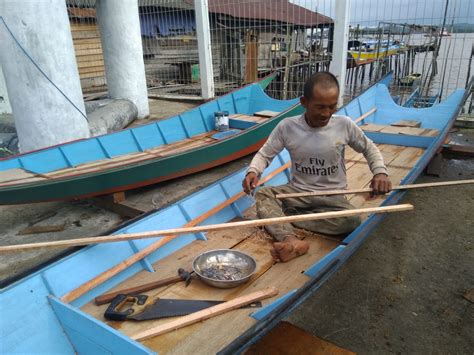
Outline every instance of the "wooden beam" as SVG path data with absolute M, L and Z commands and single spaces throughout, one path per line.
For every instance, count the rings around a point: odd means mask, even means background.
M 375 108 L 373 108 L 367 112 L 366 113 L 362 115 L 358 118 L 354 120 L 354 123 L 357 123 L 363 120 L 369 116 L 376 112 L 377 109 Z
M 281 199 L 297 197 L 318 196 L 342 195 L 349 194 L 354 194 L 372 192 L 372 188 L 361 188 L 363 189 L 342 190 L 338 190 L 320 191 L 297 193 L 281 194 L 277 194 L 276 197 L 277 199 Z M 437 187 L 459 185 L 469 184 L 473 184 L 474 180 L 459 180 L 457 181 L 452 181 L 429 183 L 425 183 L 405 185 L 401 185 L 392 187 L 392 190 L 403 190 L 420 188 Z
M 145 248 L 102 273 L 75 289 L 64 295 L 61 299 L 64 302 L 71 302 L 109 279 L 135 263 L 141 260 L 178 236 L 174 235 L 167 235 L 161 239 L 151 244 Z M 216 213 L 233 203 L 246 194 L 242 191 L 203 214 L 185 224 L 185 227 L 197 225 Z M 257 185 L 261 185 L 268 181 L 291 166 L 291 162 L 290 161 L 276 169 L 270 173 L 264 178 L 259 181 Z
M 43 248 L 68 247 L 93 244 L 106 243 L 139 239 L 154 238 L 161 235 L 165 236 L 175 236 L 181 234 L 191 234 L 200 232 L 221 230 L 233 228 L 240 228 L 299 222 L 316 220 L 329 219 L 352 216 L 369 213 L 386 213 L 412 210 L 414 207 L 410 204 L 401 204 L 392 206 L 365 208 L 337 211 L 287 216 L 253 220 L 189 227 L 134 233 L 104 236 L 93 237 L 47 242 L 24 244 L 4 246 L 0 247 L 0 253 L 4 253 L 22 251 Z
M 270 298 L 278 295 L 278 290 L 272 287 L 263 290 L 254 292 L 208 308 L 179 318 L 168 323 L 158 325 L 146 330 L 131 336 L 132 339 L 139 340 L 144 340 L 150 338 L 196 323 L 216 316 L 263 299 Z

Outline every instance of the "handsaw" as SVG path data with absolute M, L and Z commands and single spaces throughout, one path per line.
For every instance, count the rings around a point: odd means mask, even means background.
M 139 321 L 146 320 L 187 315 L 224 302 L 225 301 L 205 300 L 192 300 L 153 298 L 143 295 L 133 295 L 119 294 L 114 298 L 104 314 L 105 319 L 118 321 L 131 320 Z M 262 306 L 261 302 L 256 302 L 240 308 L 257 308 Z

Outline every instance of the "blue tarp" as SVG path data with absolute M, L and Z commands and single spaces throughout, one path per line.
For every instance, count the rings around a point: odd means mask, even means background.
M 196 28 L 195 18 L 194 13 L 186 11 L 182 11 L 178 12 L 170 12 L 144 13 L 140 14 L 140 24 L 142 36 L 153 37 L 158 36 L 162 37 L 185 34 L 187 33 L 194 32 Z

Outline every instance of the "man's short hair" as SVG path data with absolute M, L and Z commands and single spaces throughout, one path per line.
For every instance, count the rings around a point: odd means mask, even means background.
M 313 94 L 313 90 L 316 85 L 320 85 L 324 88 L 328 88 L 335 87 L 339 90 L 339 83 L 335 75 L 326 71 L 318 72 L 314 74 L 305 82 L 304 87 L 304 95 L 307 99 L 311 99 Z

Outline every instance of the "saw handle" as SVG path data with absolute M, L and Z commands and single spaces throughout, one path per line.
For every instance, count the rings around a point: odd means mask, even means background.
M 128 316 L 135 312 L 134 305 L 144 305 L 148 297 L 147 295 L 133 295 L 119 294 L 113 299 L 104 314 L 104 317 L 109 320 L 120 321 L 126 320 Z M 121 309 L 128 303 L 132 303 L 130 307 L 124 310 Z

